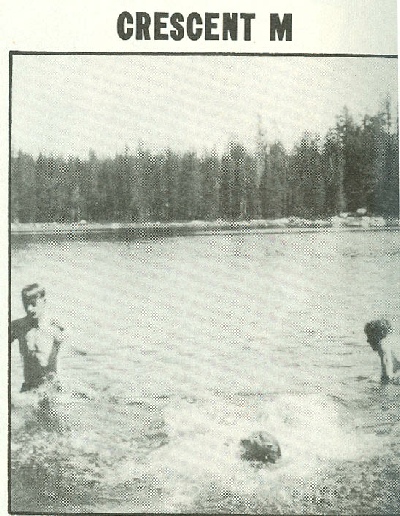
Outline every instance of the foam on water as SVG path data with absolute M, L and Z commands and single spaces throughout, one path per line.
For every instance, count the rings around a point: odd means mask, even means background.
M 328 460 L 352 460 L 365 459 L 371 452 L 376 453 L 380 446 L 378 438 L 360 434 L 344 426 L 340 421 L 337 405 L 322 395 L 309 395 L 301 396 L 285 395 L 272 402 L 262 402 L 250 407 L 234 404 L 202 402 L 194 403 L 178 400 L 167 407 L 165 414 L 169 443 L 153 452 L 148 458 L 145 468 L 146 473 L 156 477 L 163 488 L 165 507 L 171 510 L 183 510 L 191 507 L 199 493 L 214 489 L 232 491 L 242 497 L 255 496 L 261 500 L 276 495 L 290 478 L 293 485 L 301 479 L 313 478 Z M 240 459 L 239 441 L 256 430 L 266 430 L 276 436 L 280 443 L 282 451 L 282 459 L 279 463 L 257 469 Z M 131 464 L 125 471 L 133 470 L 137 473 L 137 464 Z
M 28 465 L 41 483 L 45 479 L 46 491 L 36 485 L 50 508 L 74 510 L 77 493 L 86 493 L 84 499 L 89 508 L 98 507 L 99 511 L 110 504 L 113 492 L 120 492 L 116 506 L 121 510 L 148 510 L 175 511 L 196 510 L 199 502 L 213 492 L 217 500 L 225 495 L 236 501 L 253 499 L 262 503 L 272 499 L 276 507 L 290 505 L 290 493 L 305 482 L 315 480 L 327 473 L 330 464 L 366 461 L 385 454 L 386 440 L 367 428 L 356 428 L 347 409 L 340 403 L 323 394 L 280 394 L 273 396 L 220 395 L 201 398 L 184 398 L 177 396 L 158 402 L 158 406 L 143 403 L 133 404 L 126 400 L 84 400 L 57 393 L 49 397 L 54 411 L 34 406 L 35 394 L 17 398 L 13 411 L 13 456 L 17 465 Z M 278 439 L 283 454 L 279 462 L 257 468 L 240 458 L 239 440 L 260 429 L 269 432 Z M 51 506 L 51 486 L 60 485 L 57 478 L 61 478 L 63 485 L 70 485 L 70 492 L 57 491 L 59 499 Z M 150 498 L 146 507 L 143 494 L 145 488 Z M 400 431 L 398 424 L 392 426 L 392 434 Z M 391 402 L 399 408 L 396 395 Z M 21 473 L 21 468 L 16 470 L 16 479 Z M 100 492 L 106 499 L 102 506 Z M 32 490 L 36 484 L 32 476 Z

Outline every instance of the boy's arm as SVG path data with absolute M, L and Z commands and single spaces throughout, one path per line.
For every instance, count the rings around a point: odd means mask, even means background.
M 392 380 L 394 375 L 393 370 L 393 361 L 390 344 L 386 343 L 382 343 L 381 346 L 382 351 L 381 355 L 382 377 L 382 381 L 386 382 Z
M 52 348 L 49 355 L 46 369 L 49 372 L 57 372 L 57 360 L 61 345 L 64 343 L 65 337 L 64 328 L 60 324 L 55 321 L 52 321 L 53 333 L 53 343 Z
M 48 367 L 49 371 L 56 371 L 57 365 L 58 354 L 62 348 L 62 353 L 64 357 L 74 355 L 78 355 L 83 356 L 88 354 L 86 352 L 76 347 L 71 341 L 70 335 L 65 329 L 65 328 L 55 321 L 53 321 L 54 330 L 53 339 L 53 344 L 52 349 L 50 353 L 48 363 Z
M 78 347 L 77 346 L 74 341 L 73 335 L 68 335 L 68 349 L 67 354 L 71 356 L 74 355 L 83 356 L 87 355 L 87 352 Z

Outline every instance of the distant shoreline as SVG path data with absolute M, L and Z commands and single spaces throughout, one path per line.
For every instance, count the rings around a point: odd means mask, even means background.
M 329 220 L 310 220 L 293 218 L 268 220 L 234 221 L 219 220 L 215 221 L 161 222 L 154 222 L 130 223 L 126 222 L 112 223 L 88 223 L 84 221 L 77 223 L 11 223 L 10 232 L 12 236 L 35 235 L 64 236 L 84 235 L 129 234 L 133 236 L 144 237 L 150 235 L 182 235 L 207 233 L 250 232 L 258 231 L 265 232 L 308 232 L 321 230 L 325 231 L 384 230 L 399 230 L 399 220 L 387 221 L 382 218 L 362 217 L 350 217 L 346 218 L 334 217 Z

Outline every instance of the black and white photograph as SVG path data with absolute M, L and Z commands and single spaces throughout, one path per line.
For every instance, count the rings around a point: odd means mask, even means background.
M 83 52 L 18 48 L 10 51 L 9 248 L 9 462 L 9 513 L 16 514 L 130 514 L 135 513 L 256 514 L 395 514 L 400 512 L 400 293 L 398 61 L 396 54 L 312 54 L 201 52 Z

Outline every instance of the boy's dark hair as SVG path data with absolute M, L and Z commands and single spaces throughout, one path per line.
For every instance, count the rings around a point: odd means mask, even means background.
M 41 298 L 45 297 L 45 289 L 37 283 L 36 283 L 25 286 L 21 291 L 22 301 L 24 305 L 25 306 L 28 300 L 33 297 L 36 298 Z
M 364 328 L 364 333 L 368 336 L 372 335 L 376 337 L 380 340 L 384 338 L 392 331 L 392 327 L 390 322 L 386 319 L 380 319 L 378 320 L 374 320 L 367 323 Z

